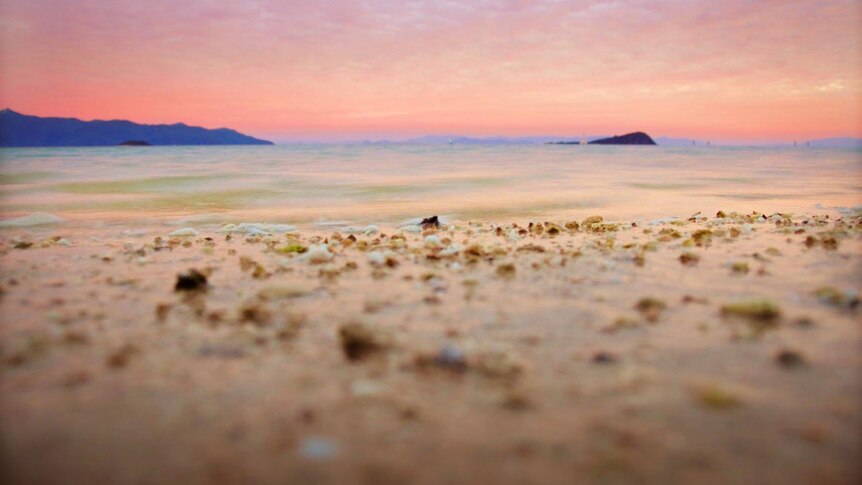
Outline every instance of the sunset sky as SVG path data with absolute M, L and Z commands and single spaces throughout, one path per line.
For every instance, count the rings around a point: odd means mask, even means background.
M 226 126 L 274 140 L 325 140 L 404 137 L 436 133 L 475 135 L 550 135 L 611 134 L 642 130 L 654 135 L 730 141 L 786 140 L 861 135 L 862 92 L 860 54 L 860 1 L 748 1 L 732 0 L 640 1 L 459 1 L 370 0 L 286 1 L 264 0 L 0 0 L 0 105 L 28 114 L 96 119 L 127 119 L 148 123 L 184 122 L 209 127 Z

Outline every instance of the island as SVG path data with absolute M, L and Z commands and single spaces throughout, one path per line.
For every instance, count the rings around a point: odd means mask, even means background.
M 120 145 L 133 146 L 152 145 L 273 145 L 270 141 L 255 138 L 227 128 L 210 129 L 187 125 L 183 123 L 149 125 L 123 120 L 101 120 L 85 121 L 74 118 L 42 117 L 23 114 L 5 108 L 0 113 L 0 147 L 116 146 Z
M 142 140 L 129 140 L 122 142 L 118 145 L 123 146 L 151 146 L 152 144 L 146 141 Z
M 594 140 L 588 143 L 584 143 L 572 141 L 551 142 L 550 144 L 570 145 L 590 144 L 593 145 L 656 145 L 655 141 L 650 136 L 643 132 L 633 132 L 633 133 Z

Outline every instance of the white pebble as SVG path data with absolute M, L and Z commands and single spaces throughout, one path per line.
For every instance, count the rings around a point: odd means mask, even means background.
M 304 256 L 307 261 L 312 264 L 318 264 L 328 262 L 333 258 L 333 254 L 328 249 L 327 244 L 323 244 L 319 245 L 314 245 L 310 246 Z
M 440 239 L 437 235 L 429 235 L 425 237 L 424 242 L 425 247 L 430 249 L 434 249 L 443 247 L 443 244 Z

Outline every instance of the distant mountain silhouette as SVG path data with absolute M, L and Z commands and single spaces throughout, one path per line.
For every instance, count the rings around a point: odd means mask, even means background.
M 40 117 L 21 114 L 5 108 L 0 113 L 0 146 L 11 147 L 90 146 L 116 146 L 130 141 L 143 142 L 153 145 L 272 145 L 269 141 L 257 139 L 226 128 L 212 129 L 190 126 L 180 123 L 169 125 L 145 125 L 122 120 L 101 121 L 103 120 L 85 121 L 73 118 Z

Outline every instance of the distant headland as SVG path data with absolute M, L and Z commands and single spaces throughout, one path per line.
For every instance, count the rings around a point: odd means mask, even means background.
M 5 108 L 0 113 L 0 147 L 106 146 L 130 145 L 135 146 L 162 145 L 273 145 L 270 141 L 258 139 L 227 128 L 209 129 L 187 125 L 182 123 L 167 125 L 146 125 L 123 120 L 101 121 L 103 120 L 85 121 L 73 118 L 41 117 L 22 114 Z
M 550 144 L 572 145 L 585 144 L 608 145 L 656 145 L 656 143 L 650 136 L 643 132 L 634 132 L 628 134 L 598 139 L 585 143 L 570 141 L 551 142 Z

